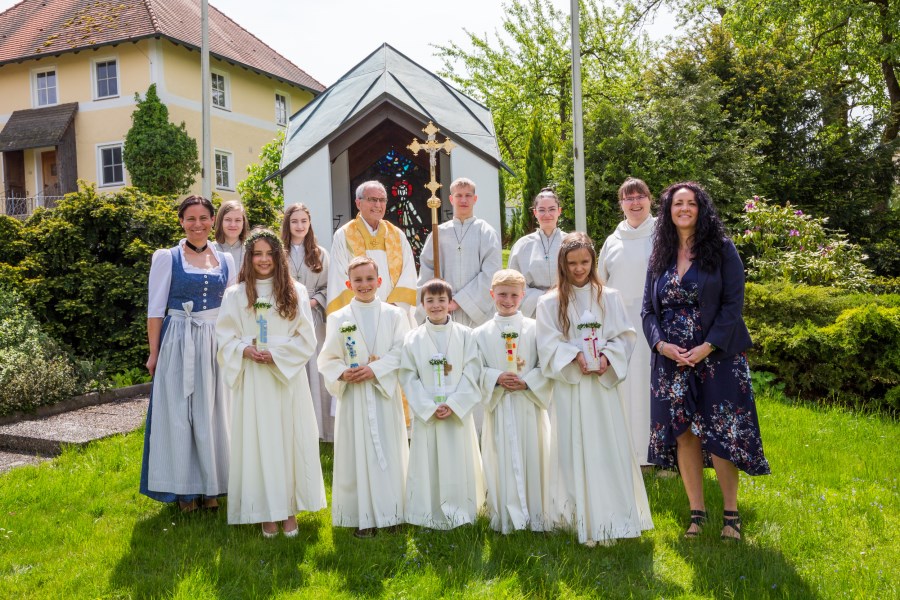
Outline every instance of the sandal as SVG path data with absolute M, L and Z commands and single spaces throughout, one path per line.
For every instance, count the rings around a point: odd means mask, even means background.
M 684 538 L 691 539 L 698 537 L 707 521 L 707 514 L 705 510 L 691 510 L 691 517 L 689 529 L 684 533 Z M 696 530 L 690 530 L 690 526 L 694 525 L 698 526 Z
M 194 512 L 198 509 L 198 504 L 196 500 L 186 501 L 178 501 L 178 505 L 181 513 L 184 514 L 188 514 Z
M 721 539 L 738 542 L 741 541 L 741 520 L 738 511 L 723 511 L 723 526 L 721 535 Z M 737 533 L 737 535 L 726 535 L 725 530 L 729 527 Z

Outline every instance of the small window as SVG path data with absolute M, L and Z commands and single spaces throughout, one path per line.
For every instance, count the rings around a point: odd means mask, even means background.
M 225 74 L 213 72 L 211 74 L 212 102 L 213 106 L 225 109 L 229 108 L 227 84 L 227 79 Z
M 35 73 L 35 86 L 37 106 L 45 106 L 54 105 L 58 103 L 57 90 L 57 79 L 55 70 L 50 70 Z
M 100 186 L 125 185 L 125 170 L 123 158 L 123 148 L 122 144 L 115 144 L 113 145 L 101 146 L 98 148 L 99 152 L 99 172 Z
M 102 98 L 115 97 L 119 95 L 118 88 L 117 60 L 106 60 L 95 63 L 96 98 Z
M 231 153 L 216 150 L 215 156 L 216 187 L 220 189 L 232 190 L 234 187 L 231 173 L 233 169 L 232 162 L 233 158 Z
M 287 125 L 288 119 L 288 110 L 287 99 L 285 95 L 277 93 L 275 93 L 275 109 L 276 123 L 279 125 Z

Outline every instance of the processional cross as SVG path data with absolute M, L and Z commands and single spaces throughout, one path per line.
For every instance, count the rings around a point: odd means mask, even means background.
M 427 206 L 431 208 L 432 222 L 432 234 L 434 265 L 434 278 L 441 278 L 440 271 L 438 230 L 438 210 L 441 206 L 441 200 L 436 194 L 437 190 L 441 188 L 441 184 L 437 182 L 435 173 L 437 156 L 440 150 L 444 150 L 449 155 L 456 144 L 446 137 L 443 143 L 438 143 L 435 136 L 440 130 L 430 121 L 422 131 L 428 135 L 425 143 L 419 142 L 415 137 L 408 147 L 416 156 L 422 149 L 430 155 L 430 181 L 424 186 L 431 191 L 431 196 L 427 202 Z

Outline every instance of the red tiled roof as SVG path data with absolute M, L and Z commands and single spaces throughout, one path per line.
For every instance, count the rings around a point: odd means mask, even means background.
M 198 0 L 24 0 L 0 14 L 0 65 L 46 55 L 54 55 L 119 42 L 149 37 L 163 37 L 196 48 L 200 47 L 200 6 Z M 325 90 L 323 85 L 211 5 L 209 11 L 210 50 L 213 55 L 317 92 Z

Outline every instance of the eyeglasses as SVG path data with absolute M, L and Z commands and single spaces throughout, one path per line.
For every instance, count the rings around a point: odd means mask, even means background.
M 386 204 L 387 201 L 386 197 L 367 197 L 369 198 L 364 198 L 365 201 L 371 204 Z
M 622 202 L 627 204 L 631 204 L 631 203 L 643 201 L 648 199 L 648 197 L 642 194 L 642 195 L 627 197 L 622 198 Z
M 536 214 L 543 216 L 544 215 L 551 215 L 555 214 L 559 211 L 558 207 L 552 207 L 548 208 L 541 208 L 535 209 Z

